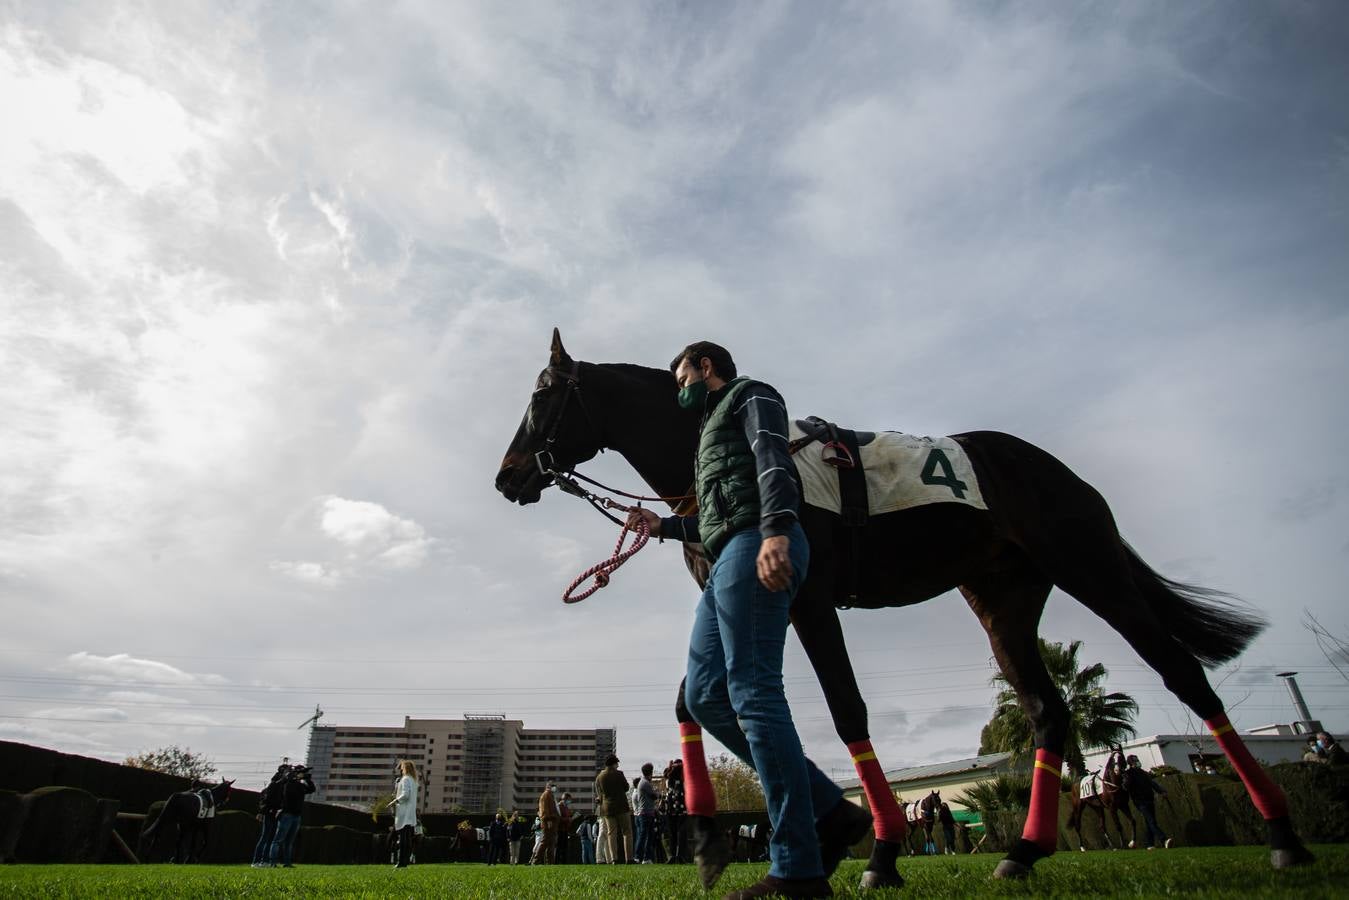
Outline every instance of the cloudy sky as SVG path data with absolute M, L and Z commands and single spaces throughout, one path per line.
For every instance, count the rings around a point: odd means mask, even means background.
M 0 736 L 107 758 L 176 742 L 212 755 L 226 774 L 256 781 L 278 756 L 304 753 L 300 722 L 320 703 L 333 724 L 400 724 L 403 717 L 502 712 L 533 727 L 617 726 L 625 764 L 677 754 L 671 708 L 696 593 L 673 546 L 649 547 L 592 600 L 564 608 L 561 588 L 612 548 L 613 528 L 555 491 L 531 508 L 510 507 L 491 486 L 557 324 L 576 358 L 662 365 L 688 340 L 711 337 L 732 347 L 742 370 L 777 385 L 797 413 L 922 434 L 1004 429 L 1054 452 L 1109 498 L 1124 535 L 1163 573 L 1238 593 L 1274 623 L 1234 667 L 1215 674 L 1241 728 L 1293 718 L 1276 671 L 1298 668 L 1310 706 L 1332 729 L 1349 730 L 1349 692 L 1302 623 L 1306 611 L 1349 636 L 1349 416 L 1349 9 L 1327 2 L 999 4 L 284 3 L 0 3 L 0 603 Z M 972 755 L 989 709 L 989 650 L 977 623 L 954 593 L 914 608 L 844 614 L 883 763 L 893 766 Z M 1058 592 L 1045 613 L 1044 636 L 1083 644 L 1142 705 L 1141 733 L 1183 731 L 1195 724 L 1114 632 Z M 809 753 L 842 777 L 852 772 L 795 638 L 789 639 L 789 691 Z M 603 457 L 590 473 L 635 485 L 621 459 Z

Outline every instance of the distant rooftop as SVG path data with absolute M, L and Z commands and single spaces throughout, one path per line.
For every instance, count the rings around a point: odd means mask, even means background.
M 995 769 L 1010 759 L 1012 754 L 1008 752 L 998 752 L 969 758 L 891 770 L 884 773 L 887 782 L 892 784 L 967 773 L 974 773 Z M 860 778 L 850 778 L 839 782 L 839 786 L 845 791 L 860 787 Z

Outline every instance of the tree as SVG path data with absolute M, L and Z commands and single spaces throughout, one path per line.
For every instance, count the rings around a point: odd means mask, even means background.
M 149 751 L 145 751 L 125 759 L 123 764 L 129 766 L 201 781 L 207 780 L 217 772 L 214 763 L 203 754 L 195 753 L 189 749 L 172 746 Z
M 1084 748 L 1106 746 L 1121 742 L 1137 733 L 1132 724 L 1139 710 L 1137 702 L 1125 693 L 1104 691 L 1103 683 L 1108 673 L 1100 662 L 1082 667 L 1078 656 L 1082 641 L 1074 641 L 1067 645 L 1038 639 L 1039 650 L 1048 672 L 1068 707 L 1069 721 L 1063 756 L 1070 770 L 1079 774 L 1085 773 Z M 999 672 L 992 680 L 993 685 L 999 688 L 992 717 L 981 733 L 980 754 L 1007 751 L 1023 757 L 1034 752 L 1033 729 L 1006 677 Z
M 738 759 L 723 752 L 708 761 L 708 774 L 713 786 L 719 810 L 765 810 L 766 804 L 757 773 Z
M 1011 774 L 977 782 L 968 788 L 961 794 L 953 798 L 953 802 L 972 810 L 976 809 L 984 813 L 997 810 L 1023 810 L 1029 808 L 1032 784 L 1030 776 Z

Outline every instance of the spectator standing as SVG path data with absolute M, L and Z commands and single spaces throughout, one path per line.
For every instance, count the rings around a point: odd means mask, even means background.
M 559 864 L 566 864 L 568 860 L 568 854 L 569 840 L 572 834 L 573 820 L 574 816 L 571 806 L 571 795 L 567 792 L 563 792 L 557 804 L 559 816 L 559 822 L 556 843 L 556 848 L 553 854 L 553 861 Z
M 596 860 L 595 853 L 596 828 L 593 816 L 588 815 L 581 818 L 575 832 L 579 839 L 581 851 L 581 863 L 585 865 L 594 864 Z
M 255 818 L 262 824 L 262 831 L 253 853 L 252 868 L 270 867 L 270 850 L 278 824 L 277 819 L 281 806 L 281 797 L 283 784 L 290 770 L 290 766 L 283 763 L 260 794 L 258 812 Z
M 552 864 L 559 829 L 560 817 L 554 794 L 555 784 L 549 780 L 539 798 L 538 805 L 538 818 L 540 830 L 540 837 L 536 842 L 531 864 L 538 865 Z
M 519 864 L 521 860 L 521 845 L 526 832 L 526 826 L 524 820 L 517 811 L 512 811 L 508 824 L 509 850 L 509 865 Z
M 503 812 L 498 811 L 488 828 L 488 848 L 487 865 L 493 865 L 504 860 L 508 854 L 510 828 L 507 823 Z
M 1155 794 L 1165 795 L 1166 791 L 1142 768 L 1139 759 L 1136 755 L 1128 755 L 1127 760 L 1127 767 L 1123 775 L 1123 785 L 1131 800 L 1143 816 L 1147 831 L 1146 849 L 1155 849 L 1154 836 L 1160 838 L 1164 847 L 1169 848 L 1172 842 L 1157 824 L 1155 813 Z M 1135 824 L 1135 839 L 1137 829 Z
M 609 851 L 607 818 L 598 813 L 600 806 L 600 799 L 597 795 L 595 800 L 596 816 L 596 864 L 608 864 L 612 862 Z
M 664 778 L 666 789 L 661 801 L 668 835 L 669 850 L 666 862 L 675 863 L 688 862 L 685 832 L 685 819 L 687 812 L 685 803 L 683 765 L 682 760 L 672 760 L 664 771 Z
M 943 801 L 939 807 L 938 820 L 942 828 L 944 839 L 944 854 L 955 855 L 955 820 L 949 805 Z
M 617 864 L 620 860 L 619 849 L 623 851 L 622 861 L 632 860 L 633 841 L 627 779 L 623 772 L 616 767 L 620 759 L 611 753 L 606 759 L 604 768 L 595 778 L 594 793 L 606 826 L 609 864 Z
M 415 764 L 410 760 L 402 760 L 399 764 L 400 777 L 397 783 L 395 797 L 388 806 L 394 810 L 395 819 L 394 826 L 398 839 L 398 859 L 395 868 L 406 868 L 410 863 L 417 822 L 416 813 L 418 793 L 418 782 Z
M 654 770 L 652 763 L 644 763 L 641 769 L 642 775 L 637 781 L 634 790 L 634 816 L 636 828 L 636 859 L 645 865 L 654 862 L 655 852 L 654 843 L 657 838 L 655 830 L 656 795 L 651 779 Z
M 280 806 L 276 831 L 269 855 L 271 866 L 293 867 L 292 861 L 294 844 L 299 832 L 305 798 L 315 790 L 310 770 L 302 765 L 295 765 L 287 774 L 282 784 Z

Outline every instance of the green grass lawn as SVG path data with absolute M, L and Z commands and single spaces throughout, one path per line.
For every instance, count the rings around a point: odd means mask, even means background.
M 292 870 L 254 870 L 247 866 L 15 865 L 0 867 L 0 898 L 117 897 L 443 897 L 486 898 L 645 898 L 708 897 L 697 885 L 692 866 L 581 867 L 565 866 L 536 868 L 453 864 L 420 866 L 398 871 L 380 866 L 299 866 Z M 1167 851 L 1061 853 L 1039 864 L 1030 880 L 1017 883 L 994 881 L 989 876 L 999 857 L 990 855 L 925 858 L 901 861 L 901 871 L 909 883 L 903 890 L 869 893 L 872 898 L 1004 896 L 1107 897 L 1349 897 L 1349 845 L 1314 847 L 1319 860 L 1311 866 L 1277 872 L 1269 868 L 1267 850 L 1257 847 L 1178 848 Z M 766 870 L 766 865 L 733 865 L 722 878 L 714 895 L 755 882 Z M 864 862 L 846 861 L 832 881 L 838 896 L 854 896 Z

